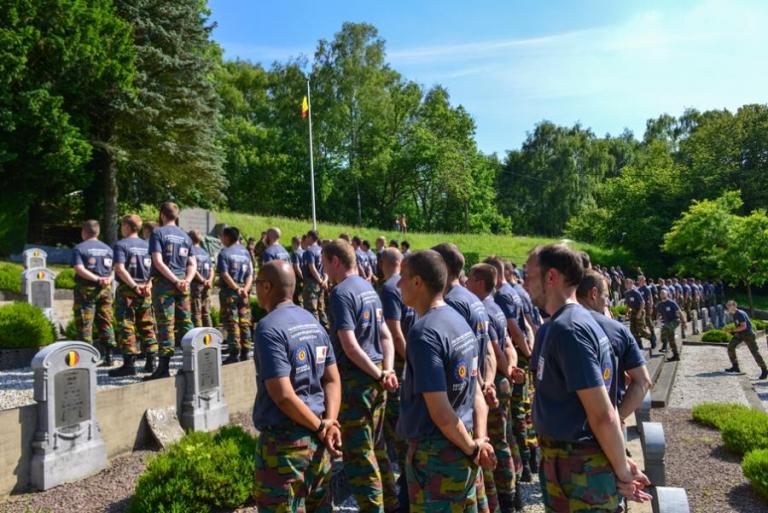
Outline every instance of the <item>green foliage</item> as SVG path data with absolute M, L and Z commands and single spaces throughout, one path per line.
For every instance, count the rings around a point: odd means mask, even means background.
M 759 449 L 748 452 L 742 461 L 741 466 L 745 477 L 749 480 L 750 484 L 755 490 L 759 494 L 768 500 L 768 449 Z
M 55 328 L 43 314 L 40 309 L 27 303 L 15 302 L 0 307 L 0 348 L 5 349 L 30 348 L 45 346 L 55 341 Z
M 479 253 L 475 252 L 464 252 L 465 263 L 464 267 L 465 273 L 468 273 L 472 266 L 477 265 L 480 261 L 480 257 Z
M 623 304 L 618 305 L 610 306 L 610 310 L 614 318 L 618 319 L 619 318 L 626 316 L 629 309 L 627 305 Z
M 265 309 L 260 306 L 256 297 L 250 296 L 250 304 L 252 319 L 254 323 L 255 323 L 262 319 L 267 313 Z
M 210 313 L 213 327 L 217 327 L 221 326 L 221 318 L 220 311 L 218 308 L 211 306 Z
M 21 265 L 5 262 L 0 262 L 0 290 L 4 290 L 19 294 L 21 294 L 21 275 L 24 269 Z
M 63 330 L 63 334 L 66 340 L 70 340 L 71 341 L 79 339 L 79 333 L 76 326 L 74 319 L 70 319 Z
M 692 416 L 694 420 L 705 425 L 721 430 L 726 422 L 727 422 L 735 416 L 743 413 L 751 411 L 749 407 L 736 403 L 703 403 L 693 407 L 692 412 Z
M 763 320 L 759 319 L 751 319 L 751 321 L 755 330 L 765 330 L 768 326 L 768 321 Z
M 139 478 L 135 493 L 129 506 L 129 513 L 178 513 L 193 511 L 205 513 L 218 510 L 239 508 L 246 504 L 252 496 L 255 465 L 255 440 L 239 427 L 226 427 L 217 434 L 189 432 L 180 442 L 172 446 L 165 452 L 150 460 L 145 471 Z
M 755 410 L 750 410 L 737 413 L 723 423 L 721 431 L 724 444 L 726 448 L 735 453 L 743 455 L 755 449 L 768 449 L 768 414 Z
M 74 289 L 75 283 L 75 274 L 73 269 L 68 268 L 62 270 L 57 273 L 55 281 L 55 287 L 58 289 Z
M 705 331 L 702 335 L 702 342 L 719 343 L 728 343 L 732 339 L 732 335 L 727 332 L 723 330 L 716 329 Z

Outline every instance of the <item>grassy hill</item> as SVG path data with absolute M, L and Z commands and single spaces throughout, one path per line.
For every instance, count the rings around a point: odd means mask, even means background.
M 412 249 L 424 249 L 444 241 L 454 242 L 464 253 L 477 253 L 480 259 L 493 254 L 502 256 L 516 262 L 523 262 L 529 250 L 540 244 L 559 241 L 556 239 L 537 237 L 456 233 L 409 233 L 405 235 L 392 231 L 319 222 L 318 230 L 322 238 L 335 238 L 342 232 L 368 239 L 373 245 L 377 236 L 384 236 L 388 241 L 392 239 L 400 240 L 405 239 L 411 243 Z M 301 234 L 312 228 L 311 220 L 253 215 L 233 212 L 221 211 L 215 213 L 216 221 L 238 227 L 247 236 L 258 237 L 261 232 L 272 226 L 277 226 L 282 230 L 283 238 L 282 242 L 287 246 L 292 236 Z M 627 254 L 620 250 L 612 250 L 574 241 L 573 246 L 589 253 L 596 262 L 609 264 L 618 263 L 625 265 L 628 259 Z

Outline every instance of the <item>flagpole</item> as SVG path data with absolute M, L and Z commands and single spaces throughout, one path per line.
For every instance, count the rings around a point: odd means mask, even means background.
M 312 201 L 312 214 L 313 230 L 317 230 L 316 209 L 315 193 L 314 172 L 313 151 L 312 128 L 311 102 L 310 89 L 310 82 L 308 78 L 307 81 L 308 116 L 309 122 L 309 143 L 310 165 L 311 203 Z

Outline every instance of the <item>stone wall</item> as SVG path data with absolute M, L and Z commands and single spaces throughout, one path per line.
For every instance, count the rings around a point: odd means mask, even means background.
M 148 409 L 175 406 L 179 412 L 184 389 L 183 376 L 135 384 L 99 391 L 96 395 L 96 415 L 110 459 L 148 444 L 150 435 L 143 414 Z M 30 405 L 15 409 L 0 411 L 0 471 L 0 495 L 25 490 L 29 481 L 29 469 L 32 452 L 31 445 L 37 422 L 37 405 Z M 252 360 L 222 367 L 222 383 L 227 404 L 231 414 L 251 412 L 256 390 L 254 364 Z

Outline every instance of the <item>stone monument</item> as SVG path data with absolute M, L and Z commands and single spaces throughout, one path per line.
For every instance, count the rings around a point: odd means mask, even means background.
M 181 424 L 186 430 L 201 431 L 211 431 L 229 423 L 229 411 L 224 400 L 221 379 L 221 343 L 223 339 L 222 334 L 215 328 L 195 328 L 188 332 L 182 339 L 183 359 L 183 369 L 185 386 L 180 419 Z
M 54 304 L 55 274 L 48 269 L 42 268 L 31 268 L 22 272 L 22 290 L 27 298 L 27 302 L 40 308 L 48 319 L 54 322 Z
M 34 374 L 34 398 L 37 403 L 38 425 L 33 439 L 30 482 L 33 486 L 41 490 L 46 490 L 61 484 L 78 480 L 102 470 L 107 466 L 107 454 L 95 416 L 96 366 L 101 354 L 91 345 L 83 342 L 61 341 L 50 345 L 38 352 L 31 363 Z
M 25 269 L 44 268 L 46 267 L 47 253 L 43 250 L 39 248 L 29 248 L 22 253 Z
M 200 231 L 203 236 L 210 234 L 213 230 L 216 224 L 215 219 L 211 211 L 200 208 L 193 208 L 189 209 L 184 209 L 180 212 L 179 221 L 179 226 L 185 231 L 189 231 L 194 229 Z

